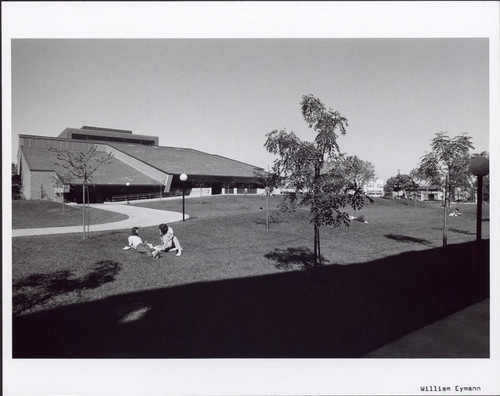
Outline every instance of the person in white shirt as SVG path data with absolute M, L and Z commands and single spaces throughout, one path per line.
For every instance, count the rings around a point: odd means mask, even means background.
M 146 240 L 144 243 L 139 235 L 139 227 L 134 227 L 132 230 L 132 234 L 128 238 L 128 242 L 129 246 L 133 248 L 140 253 L 144 253 L 149 256 L 157 257 L 159 253 L 159 250 L 154 248 L 152 244 L 148 244 Z
M 183 251 L 183 250 L 178 239 L 174 234 L 173 229 L 166 224 L 163 223 L 159 225 L 159 231 L 161 238 L 161 245 L 155 246 L 155 249 L 162 251 L 177 251 L 176 256 L 181 256 Z

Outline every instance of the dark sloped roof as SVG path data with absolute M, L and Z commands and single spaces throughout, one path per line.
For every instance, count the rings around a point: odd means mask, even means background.
M 92 176 L 92 183 L 102 185 L 125 185 L 128 181 L 132 185 L 148 185 L 157 183 L 151 178 L 114 157 L 110 163 L 102 165 Z M 51 151 L 47 148 L 31 147 L 20 147 L 31 171 L 60 171 L 63 169 L 55 164 L 62 161 L 57 160 L 57 153 Z M 103 158 L 108 154 L 104 152 L 96 151 L 96 158 Z M 80 184 L 82 181 L 73 180 L 70 184 Z M 72 151 L 78 152 L 76 149 Z
M 217 155 L 208 154 L 194 149 L 156 146 L 147 146 L 136 144 L 108 143 L 107 144 L 125 153 L 169 174 L 180 174 L 185 173 L 189 175 L 212 176 L 237 177 L 255 177 L 255 171 L 263 171 L 262 168 L 251 165 Z

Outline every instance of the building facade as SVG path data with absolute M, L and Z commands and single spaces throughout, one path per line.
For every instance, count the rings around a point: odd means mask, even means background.
M 384 195 L 384 180 L 382 179 L 377 179 L 367 182 L 363 187 L 363 191 L 367 194 L 365 195 L 371 196 L 380 197 Z
M 256 192 L 260 186 L 257 174 L 265 172 L 262 168 L 224 157 L 186 148 L 159 146 L 159 137 L 133 134 L 132 131 L 85 126 L 81 128 L 66 128 L 57 138 L 38 135 L 20 135 L 17 162 L 17 169 L 21 179 L 23 196 L 27 199 L 46 199 L 81 203 L 83 194 L 83 181 L 76 178 L 68 178 L 61 161 L 58 157 L 58 153 L 82 153 L 96 147 L 95 158 L 105 158 L 108 154 L 112 156 L 110 163 L 102 165 L 93 175 L 89 188 L 90 202 L 100 202 L 117 201 L 135 197 L 149 197 L 178 195 L 183 190 L 188 195 L 200 194 L 204 195 L 221 194 L 228 191 Z M 179 177 L 182 173 L 188 175 L 188 181 L 182 182 Z

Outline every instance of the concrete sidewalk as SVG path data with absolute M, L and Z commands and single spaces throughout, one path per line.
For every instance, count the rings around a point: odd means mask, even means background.
M 365 358 L 490 358 L 490 304 L 489 299 L 485 299 L 445 318 L 422 328 L 376 350 L 362 357 Z
M 116 204 L 92 204 L 91 207 L 104 210 L 120 213 L 128 216 L 128 219 L 111 223 L 90 225 L 90 232 L 124 229 L 131 228 L 135 226 L 144 227 L 158 225 L 162 223 L 170 223 L 182 221 L 182 213 L 146 208 L 118 203 Z M 12 230 L 12 237 L 55 234 L 82 232 L 82 225 L 77 226 L 59 227 L 20 229 Z M 185 219 L 190 218 L 186 214 Z

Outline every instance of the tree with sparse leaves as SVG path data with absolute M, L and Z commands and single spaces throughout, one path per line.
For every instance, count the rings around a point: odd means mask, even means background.
M 324 225 L 336 227 L 350 225 L 349 214 L 342 210 L 348 205 L 355 209 L 363 208 L 365 195 L 360 187 L 347 180 L 337 167 L 332 167 L 329 171 L 325 164 L 338 160 L 341 154 L 337 141 L 339 133 L 345 135 L 348 124 L 347 120 L 339 112 L 327 107 L 318 99 L 311 95 L 304 95 L 301 104 L 302 115 L 308 127 L 314 130 L 316 134 L 314 141 L 302 141 L 294 133 L 283 130 L 274 130 L 266 135 L 265 149 L 278 157 L 273 164 L 273 173 L 285 182 L 292 191 L 285 192 L 284 199 L 280 206 L 283 211 L 294 211 L 300 206 L 310 207 L 311 221 L 314 227 L 314 266 L 322 265 L 320 242 L 320 227 Z
M 445 206 L 449 206 L 450 201 L 449 197 L 453 195 L 454 189 L 458 186 L 464 183 L 469 174 L 468 167 L 471 158 L 469 150 L 474 148 L 472 144 L 472 138 L 466 134 L 451 138 L 444 132 L 439 132 L 432 141 L 431 145 L 432 151 L 424 155 L 421 160 L 418 170 L 418 174 L 433 185 L 441 187 L 444 192 L 444 202 Z
M 93 144 L 86 152 L 80 151 L 74 151 L 52 148 L 48 149 L 56 153 L 58 162 L 54 164 L 61 168 L 60 172 L 65 174 L 69 178 L 82 183 L 82 198 L 83 208 L 82 212 L 83 220 L 83 239 L 87 239 L 89 232 L 89 223 L 86 230 L 86 224 L 85 205 L 89 211 L 89 200 L 88 185 L 92 183 L 92 178 L 96 171 L 103 165 L 111 163 L 113 157 L 113 153 L 105 153 L 97 151 L 97 146 Z
M 451 202 L 450 197 L 458 185 L 462 184 L 469 174 L 468 167 L 470 160 L 469 150 L 474 148 L 472 144 L 472 138 L 466 134 L 459 135 L 452 138 L 448 136 L 446 132 L 437 133 L 431 144 L 432 151 L 424 155 L 421 160 L 418 170 L 418 174 L 433 185 L 439 186 L 443 189 L 444 193 L 443 205 L 444 209 L 443 232 L 443 246 L 447 246 L 447 235 L 446 231 L 447 227 L 447 208 Z
M 266 198 L 266 231 L 269 232 L 269 221 L 270 217 L 269 212 L 269 197 L 271 196 L 274 189 L 276 187 L 279 185 L 279 180 L 277 175 L 273 173 L 267 172 L 255 172 L 255 175 L 258 180 L 260 185 L 264 186 Z

